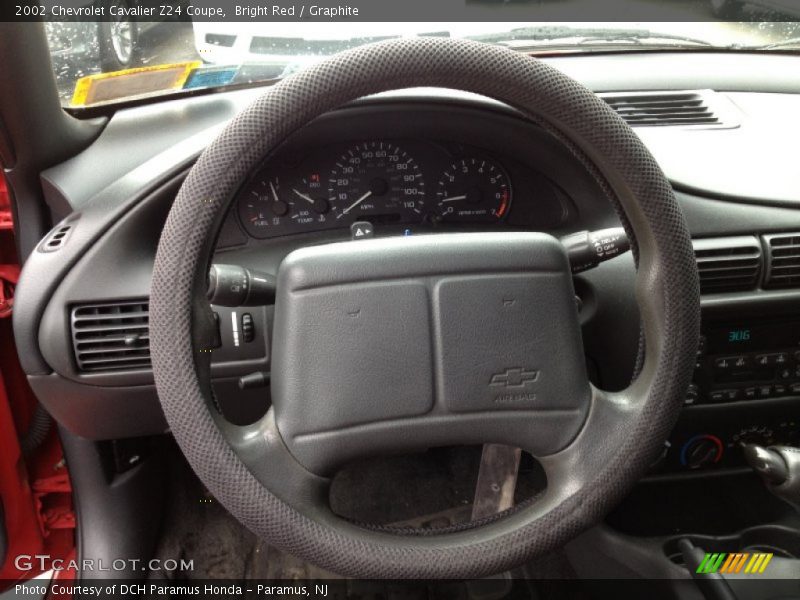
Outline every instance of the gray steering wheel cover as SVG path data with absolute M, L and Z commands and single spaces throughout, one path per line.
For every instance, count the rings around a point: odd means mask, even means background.
M 524 54 L 468 41 L 430 38 L 397 40 L 361 47 L 335 56 L 277 84 L 235 118 L 200 157 L 181 188 L 163 230 L 155 262 L 150 303 L 151 352 L 156 383 L 165 416 L 182 451 L 203 483 L 234 516 L 267 542 L 337 573 L 363 577 L 475 577 L 504 570 L 558 547 L 603 517 L 644 473 L 674 424 L 691 376 L 699 331 L 699 286 L 690 239 L 683 215 L 661 170 L 634 132 L 601 99 L 557 70 Z M 448 87 L 482 94 L 509 103 L 565 141 L 596 175 L 633 228 L 641 255 L 636 292 L 645 324 L 647 353 L 642 373 L 627 392 L 617 395 L 596 394 L 589 420 L 577 442 L 597 445 L 596 457 L 582 463 L 579 456 L 565 451 L 560 473 L 548 483 L 570 489 L 568 495 L 538 511 L 520 510 L 511 517 L 464 533 L 420 538 L 392 536 L 306 516 L 266 489 L 232 448 L 209 410 L 208 394 L 198 375 L 205 359 L 193 348 L 192 311 L 216 228 L 242 181 L 286 138 L 320 115 L 355 99 L 381 91 L 418 86 Z M 560 461 L 559 457 L 545 458 L 546 468 Z

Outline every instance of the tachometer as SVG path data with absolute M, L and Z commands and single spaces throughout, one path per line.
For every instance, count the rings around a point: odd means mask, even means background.
M 451 164 L 439 178 L 436 196 L 436 212 L 438 217 L 446 221 L 473 222 L 494 222 L 500 220 L 507 214 L 511 200 L 511 188 L 507 177 L 501 167 L 491 161 L 481 158 L 473 157 L 461 159 Z
M 368 220 L 406 222 L 422 216 L 425 200 L 425 185 L 423 175 L 416 161 L 398 146 L 387 142 L 374 141 L 360 144 L 348 150 L 337 160 L 329 178 L 328 196 L 335 219 L 345 220 L 370 219 Z

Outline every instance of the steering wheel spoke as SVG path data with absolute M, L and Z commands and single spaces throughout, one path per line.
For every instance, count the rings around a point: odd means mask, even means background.
M 271 408 L 263 418 L 251 425 L 239 427 L 226 422 L 220 426 L 240 460 L 259 483 L 287 502 L 291 502 L 294 507 L 303 514 L 318 514 L 327 510 L 328 494 L 330 479 L 312 473 L 303 467 L 288 450 L 275 424 L 274 412 Z

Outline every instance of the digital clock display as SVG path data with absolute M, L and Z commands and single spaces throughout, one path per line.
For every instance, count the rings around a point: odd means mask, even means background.
M 727 353 L 736 354 L 744 352 L 756 351 L 758 345 L 765 343 L 769 344 L 773 337 L 772 326 L 761 323 L 732 323 L 721 325 L 707 332 L 708 344 L 708 354 L 723 354 Z
M 751 331 L 748 327 L 747 329 L 733 329 L 729 330 L 727 335 L 727 339 L 729 343 L 742 342 L 746 342 L 751 340 Z
M 795 320 L 779 321 L 764 321 L 738 322 L 720 324 L 705 331 L 707 339 L 707 353 L 713 355 L 729 354 L 734 355 L 753 352 L 800 349 L 800 321 Z

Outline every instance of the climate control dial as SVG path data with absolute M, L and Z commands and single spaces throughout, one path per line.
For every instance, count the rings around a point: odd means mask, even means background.
M 698 469 L 710 466 L 720 461 L 724 451 L 722 441 L 717 436 L 709 434 L 701 434 L 695 436 L 690 439 L 682 446 L 680 454 L 681 464 L 690 469 Z

